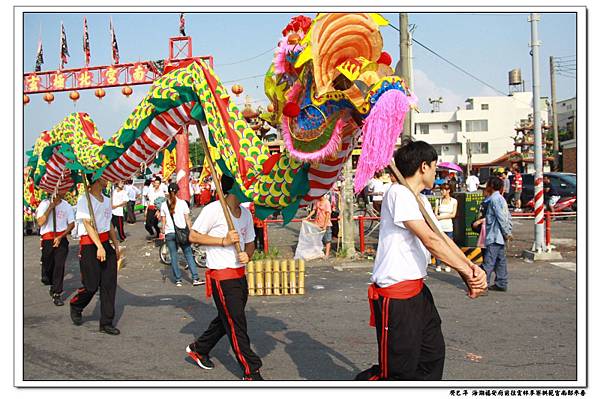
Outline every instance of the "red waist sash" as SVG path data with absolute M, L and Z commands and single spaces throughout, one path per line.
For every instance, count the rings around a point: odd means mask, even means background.
M 383 297 L 395 299 L 409 299 L 419 294 L 424 286 L 423 278 L 415 280 L 408 280 L 400 282 L 384 288 L 379 287 L 374 283 L 369 286 L 368 293 L 371 314 L 370 315 L 370 320 L 369 325 L 375 328 L 374 306 L 373 302 L 379 299 L 379 297 Z
M 212 284 L 211 280 L 215 280 L 220 281 L 224 280 L 237 279 L 243 277 L 245 274 L 245 267 L 241 267 L 239 268 L 211 269 L 207 269 L 205 273 L 206 285 L 206 297 L 208 298 L 212 296 Z
M 82 235 L 80 238 L 80 246 L 94 244 L 94 243 L 90 236 L 88 235 Z M 109 232 L 99 233 L 99 238 L 101 242 L 105 242 L 109 240 Z
M 63 230 L 64 231 L 50 232 L 46 233 L 41 236 L 41 239 L 44 240 L 53 240 L 55 236 L 54 235 L 57 237 L 65 231 Z

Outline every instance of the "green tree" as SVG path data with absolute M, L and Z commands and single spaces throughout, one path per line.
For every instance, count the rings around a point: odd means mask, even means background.
M 204 151 L 200 142 L 197 140 L 198 141 L 190 142 L 189 145 L 189 154 L 193 167 L 198 167 L 203 165 L 204 157 Z

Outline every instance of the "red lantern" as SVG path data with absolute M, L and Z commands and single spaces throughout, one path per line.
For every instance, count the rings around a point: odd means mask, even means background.
M 73 91 L 69 94 L 69 98 L 73 101 L 75 102 L 80 98 L 80 94 L 76 91 Z
M 27 105 L 30 101 L 30 99 L 28 95 L 24 95 L 23 97 L 23 101 L 24 105 Z
M 54 100 L 54 95 L 51 93 L 46 93 L 43 98 L 48 104 L 52 103 Z
M 298 104 L 292 102 L 288 102 L 284 107 L 282 112 L 285 116 L 290 117 L 294 117 L 298 116 L 300 112 L 300 108 Z
M 126 86 L 122 88 L 122 94 L 128 97 L 133 93 L 133 91 L 130 86 Z
M 95 91 L 95 96 L 99 99 L 101 100 L 105 95 L 106 94 L 104 90 L 101 88 L 100 88 Z
M 273 104 L 269 104 L 267 107 L 267 111 L 271 113 L 274 112 L 274 108 Z
M 239 96 L 244 90 L 243 86 L 239 85 L 240 84 L 236 84 L 232 86 L 232 92 L 237 95 L 236 96 L 240 97 Z
M 377 61 L 378 64 L 384 64 L 390 66 L 392 62 L 392 59 L 389 53 L 383 51 Z

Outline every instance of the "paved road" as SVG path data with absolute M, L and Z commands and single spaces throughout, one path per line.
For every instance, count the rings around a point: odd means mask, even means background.
M 56 308 L 39 280 L 39 236 L 24 237 L 24 375 L 27 380 L 233 380 L 241 378 L 241 373 L 226 340 L 222 340 L 211 353 L 217 367 L 210 371 L 199 369 L 185 355 L 185 346 L 202 332 L 216 313 L 214 306 L 204 295 L 204 287 L 193 287 L 186 271 L 186 284 L 178 289 L 169 279 L 162 281 L 164 267 L 158 261 L 158 250 L 145 241 L 142 221 L 133 226 L 126 225 L 128 237 L 125 242 L 126 264 L 119 274 L 116 324 L 123 333 L 117 337 L 98 334 L 99 304 L 95 298 L 84 312 L 84 324 L 78 327 L 71 324 L 67 306 Z M 431 271 L 426 282 L 432 291 L 442 318 L 447 350 L 444 380 L 576 380 L 576 285 L 574 268 L 541 263 L 528 263 L 514 256 L 522 246 L 530 246 L 533 228 L 524 221 L 515 225 L 516 239 L 510 253 L 510 291 L 472 300 L 466 297 L 460 278 L 454 273 Z M 366 296 L 371 264 L 330 260 L 308 263 L 306 279 L 307 291 L 304 296 L 282 297 L 251 297 L 247 308 L 249 331 L 254 348 L 263 361 L 262 375 L 269 380 L 351 380 L 357 372 L 375 363 L 377 355 L 374 330 L 368 326 L 369 311 Z M 555 223 L 555 236 L 563 243 L 559 248 L 567 258 L 563 263 L 574 263 L 574 222 Z M 79 285 L 76 241 L 71 241 L 64 290 L 71 296 Z M 287 241 L 293 242 L 295 238 L 290 232 Z

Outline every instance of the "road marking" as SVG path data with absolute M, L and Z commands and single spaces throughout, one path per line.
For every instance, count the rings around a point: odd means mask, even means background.
M 576 270 L 576 263 L 572 262 L 551 262 L 552 265 L 563 268 L 564 269 L 575 272 Z

